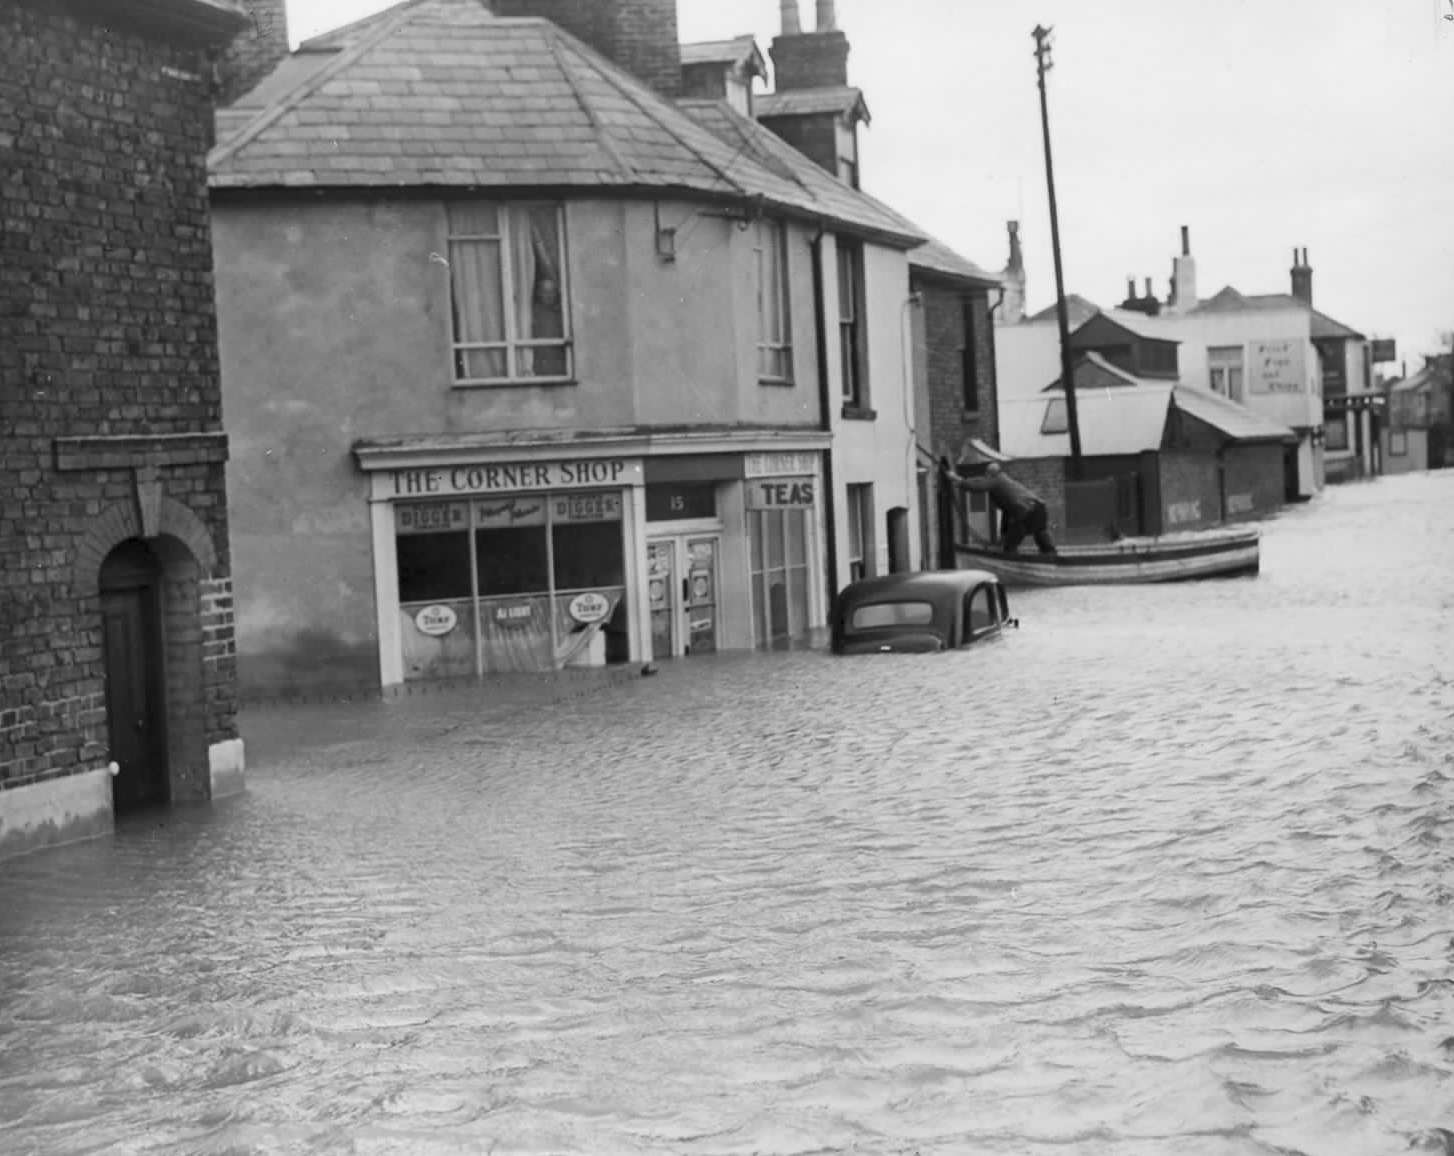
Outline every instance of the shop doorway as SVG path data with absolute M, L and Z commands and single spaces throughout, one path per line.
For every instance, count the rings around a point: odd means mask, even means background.
M 117 813 L 168 801 L 169 776 L 160 598 L 162 567 L 154 552 L 140 539 L 131 539 L 117 546 L 103 562 L 100 573 L 100 589 L 108 739 L 111 759 L 120 768 L 113 779 L 113 807 Z
M 652 639 L 652 658 L 657 659 L 711 653 L 718 649 L 719 619 L 718 606 L 720 535 L 695 533 L 656 537 L 647 540 L 648 586 Z

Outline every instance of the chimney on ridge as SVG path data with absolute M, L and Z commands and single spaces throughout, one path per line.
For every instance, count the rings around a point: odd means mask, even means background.
M 847 61 L 849 49 L 847 38 L 836 26 L 835 0 L 817 0 L 817 26 L 812 33 L 801 32 L 797 0 L 781 0 L 782 32 L 771 44 L 770 51 L 774 66 L 774 87 L 776 92 L 848 86 Z
M 1168 312 L 1185 313 L 1196 307 L 1198 301 L 1195 260 L 1190 254 L 1189 227 L 1184 225 L 1181 229 L 1181 253 L 1173 259 L 1172 284 L 1168 307 Z
M 1312 268 L 1308 264 L 1307 249 L 1303 248 L 1300 253 L 1296 247 L 1293 252 L 1293 265 L 1290 271 L 1292 295 L 1311 309 L 1313 303 L 1312 282 Z
M 677 0 L 490 0 L 490 8 L 500 18 L 534 17 L 547 19 L 670 99 L 679 96 L 681 88 L 681 53 L 678 39 Z
M 1007 229 L 1009 245 L 1009 260 L 1002 274 L 1003 291 L 996 317 L 996 324 L 1017 324 L 1025 318 L 1026 277 L 1019 235 L 1019 221 L 1007 221 Z
M 285 0 L 241 0 L 250 22 L 225 49 L 217 62 L 218 90 L 216 100 L 218 107 L 225 107 L 252 89 L 289 55 L 289 47 Z

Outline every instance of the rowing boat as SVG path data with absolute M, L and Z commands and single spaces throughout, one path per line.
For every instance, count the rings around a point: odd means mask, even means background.
M 1011 555 L 987 545 L 956 544 L 958 566 L 962 568 L 979 568 L 995 574 L 1006 586 L 1056 586 L 1171 582 L 1257 574 L 1260 563 L 1260 531 L 1253 527 L 1234 527 L 1120 540 L 1090 545 L 1066 545 L 1055 555 L 1038 554 L 1032 547 Z

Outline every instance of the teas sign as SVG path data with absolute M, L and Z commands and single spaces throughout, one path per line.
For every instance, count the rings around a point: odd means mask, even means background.
M 457 613 L 451 608 L 444 605 L 432 605 L 421 608 L 415 615 L 414 620 L 417 630 L 428 636 L 443 636 L 452 631 L 457 625 Z
M 573 620 L 582 624 L 591 624 L 606 618 L 610 613 L 612 608 L 610 599 L 598 593 L 588 592 L 573 597 L 568 604 L 567 611 Z
M 785 478 L 756 478 L 746 482 L 747 508 L 754 510 L 807 509 L 814 507 L 816 493 L 815 480 L 811 477 L 789 477 Z

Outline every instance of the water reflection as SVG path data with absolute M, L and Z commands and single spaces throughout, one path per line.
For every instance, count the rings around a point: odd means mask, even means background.
M 255 719 L 249 795 L 222 806 L 131 819 L 110 839 L 1 865 L 0 1120 L 6 1151 L 343 1152 L 581 1152 L 1372 1153 L 1449 1150 L 1441 1128 L 1454 1129 L 1454 886 L 1446 840 L 1451 818 L 1454 478 L 1432 475 L 1339 489 L 1267 526 L 1261 578 L 1144 590 L 1027 592 L 1015 607 L 1025 627 L 999 644 L 958 654 L 835 660 L 820 653 L 718 657 L 542 710 L 494 711 L 460 697 L 335 712 L 320 724 Z

